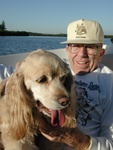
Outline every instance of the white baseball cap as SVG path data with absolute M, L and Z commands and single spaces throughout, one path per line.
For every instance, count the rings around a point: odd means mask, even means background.
M 98 22 L 89 20 L 81 19 L 82 20 L 75 21 L 69 24 L 67 30 L 67 41 L 63 42 L 61 42 L 62 44 L 65 43 L 83 43 L 90 44 L 99 43 L 103 43 L 104 41 L 104 34 L 103 30 L 101 26 Z

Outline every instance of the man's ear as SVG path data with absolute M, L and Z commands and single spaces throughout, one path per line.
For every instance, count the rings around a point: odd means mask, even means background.
M 101 58 L 105 53 L 105 49 L 102 49 L 100 54 Z
M 105 49 L 102 49 L 100 53 L 99 61 L 101 61 L 102 57 L 105 53 Z

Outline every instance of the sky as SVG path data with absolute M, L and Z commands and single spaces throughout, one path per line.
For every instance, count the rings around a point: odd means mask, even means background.
M 94 20 L 100 23 L 104 31 L 104 34 L 113 35 L 113 0 L 0 0 L 0 25 L 4 20 L 7 30 L 16 31 L 23 31 L 40 33 L 55 34 L 63 33 L 67 33 L 67 28 L 68 24 L 76 20 L 83 19 Z

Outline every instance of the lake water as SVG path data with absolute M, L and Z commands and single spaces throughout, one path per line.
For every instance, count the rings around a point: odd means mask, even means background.
M 0 36 L 0 55 L 16 54 L 18 53 L 29 52 L 33 50 L 40 49 L 40 48 L 46 50 L 56 49 L 61 48 L 65 48 L 66 45 L 64 44 L 59 43 L 65 41 L 66 41 L 67 38 L 65 37 L 55 37 L 49 36 L 51 37 L 45 36 Z M 104 44 L 111 44 L 110 39 L 105 39 Z

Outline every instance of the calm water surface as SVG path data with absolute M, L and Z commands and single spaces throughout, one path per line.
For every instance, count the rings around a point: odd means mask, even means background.
M 0 55 L 16 54 L 18 53 L 29 52 L 33 50 L 39 49 L 40 48 L 46 50 L 56 49 L 61 48 L 65 48 L 66 45 L 64 44 L 62 44 L 59 42 L 66 41 L 66 37 L 56 37 L 40 36 L 0 36 Z M 110 39 L 105 39 L 105 44 L 111 44 L 110 41 Z

